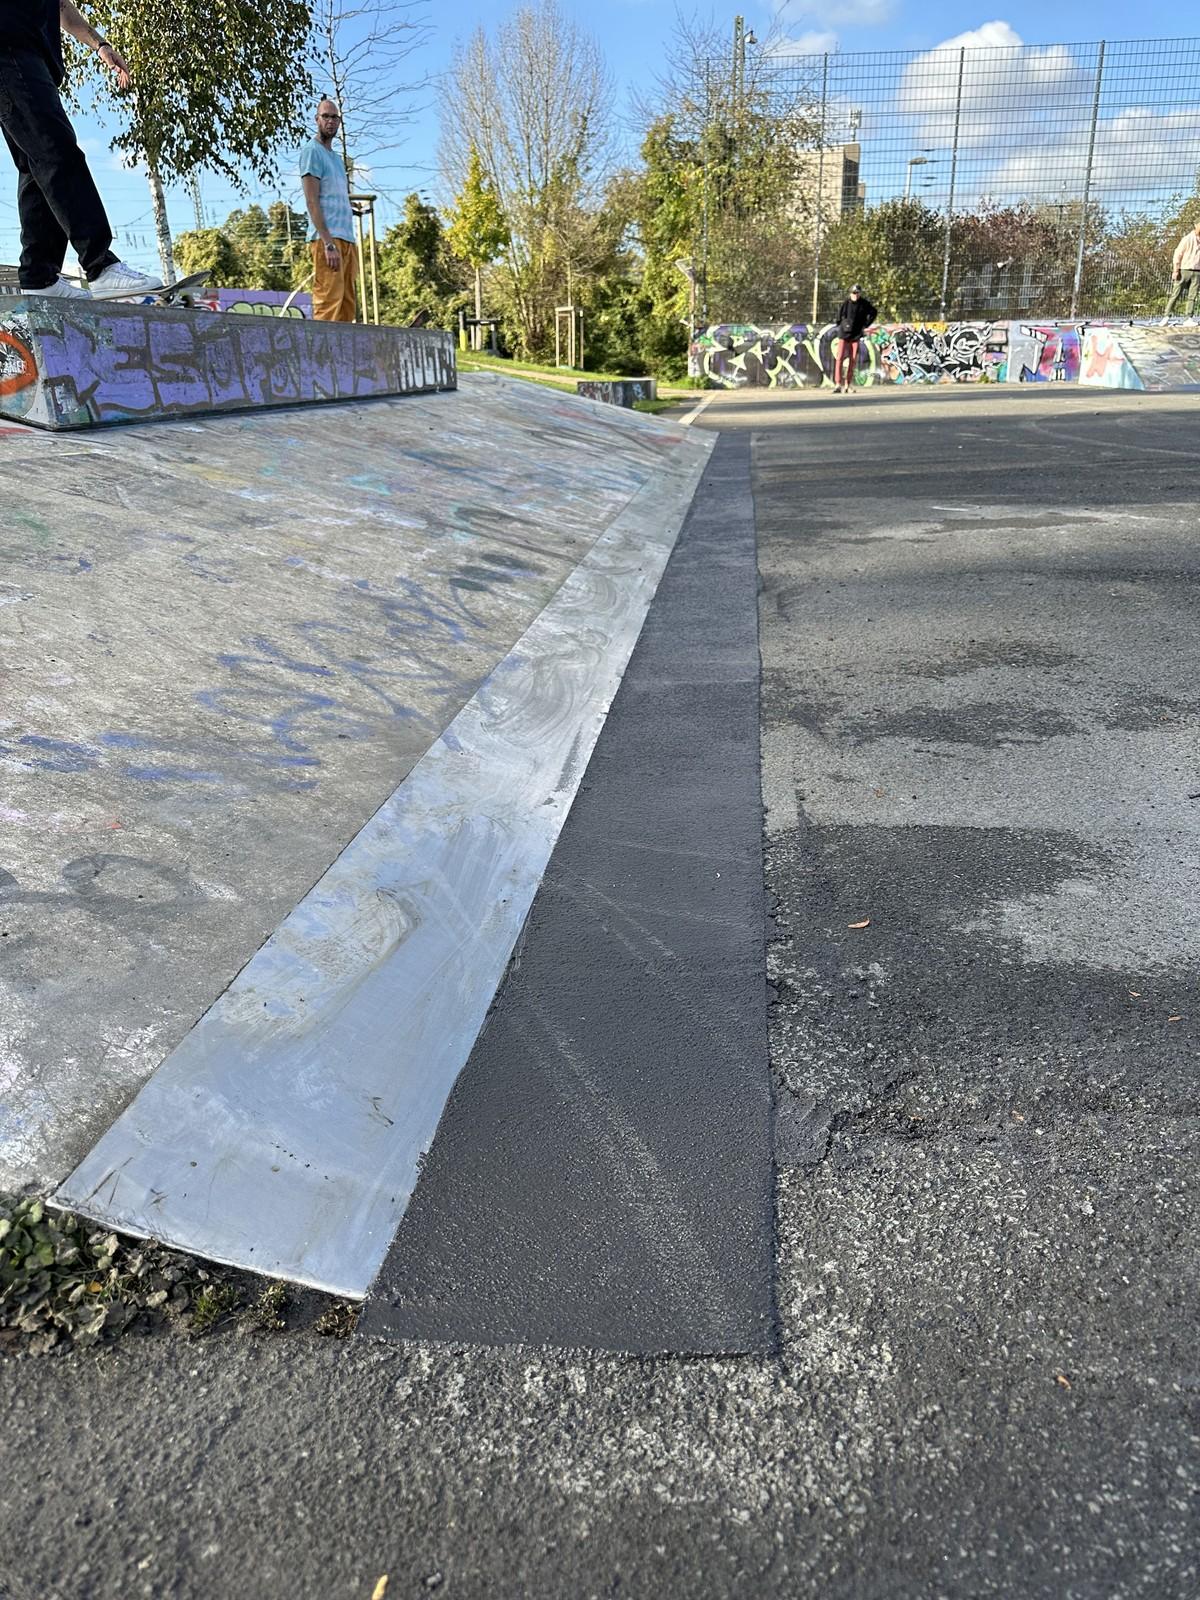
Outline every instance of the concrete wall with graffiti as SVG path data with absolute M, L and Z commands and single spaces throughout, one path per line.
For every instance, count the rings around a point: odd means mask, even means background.
M 312 315 L 312 297 L 310 292 L 302 291 L 292 293 L 270 290 L 251 290 L 233 287 L 206 288 L 197 298 L 196 304 L 212 311 L 263 316 L 286 316 L 293 319 L 310 319 Z
M 872 329 L 860 343 L 857 385 L 931 383 L 1078 383 L 1127 388 L 1168 389 L 1200 387 L 1200 332 L 1183 326 L 1119 326 L 1024 321 L 966 322 L 889 325 Z M 689 372 L 722 387 L 816 388 L 833 384 L 835 326 L 721 324 L 699 330 L 690 348 Z
M 582 397 L 626 408 L 633 408 L 637 402 L 654 401 L 657 397 L 657 381 L 652 377 L 601 380 L 579 380 L 576 385 L 577 393 Z
M 244 410 L 265 406 L 408 394 L 457 386 L 453 337 L 447 332 L 247 316 L 214 316 L 203 310 L 31 298 L 8 301 L 0 327 L 0 416 L 53 429 L 84 428 L 103 424 Z

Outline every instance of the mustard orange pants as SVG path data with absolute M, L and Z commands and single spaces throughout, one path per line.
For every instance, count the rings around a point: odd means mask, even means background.
M 340 266 L 336 271 L 327 264 L 324 244 L 319 240 L 312 241 L 311 248 L 314 270 L 312 294 L 314 319 L 347 322 L 354 322 L 356 317 L 356 289 L 358 268 L 357 249 L 354 243 L 338 239 L 336 243 L 340 257 Z

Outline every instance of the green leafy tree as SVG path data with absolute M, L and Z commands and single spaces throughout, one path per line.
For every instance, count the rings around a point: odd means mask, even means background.
M 1180 238 L 1200 221 L 1200 193 L 1187 198 L 1178 195 L 1154 212 L 1125 212 L 1109 220 L 1087 255 L 1083 287 L 1083 308 L 1089 315 L 1154 315 L 1162 312 L 1171 284 L 1171 264 L 1173 252 Z
M 679 16 L 667 45 L 654 99 L 640 107 L 646 131 L 642 147 L 647 193 L 640 224 L 647 251 L 648 271 L 666 300 L 665 315 L 689 317 L 692 300 L 686 277 L 695 279 L 695 317 L 710 322 L 778 317 L 787 309 L 805 260 L 811 265 L 815 195 L 807 175 L 817 171 L 812 149 L 821 140 L 814 105 L 821 97 L 803 73 L 779 74 L 775 47 L 781 43 L 774 27 L 752 52 L 736 34 L 733 48 L 716 27 Z
M 175 242 L 176 262 L 185 273 L 205 270 L 214 285 L 286 291 L 302 284 L 311 267 L 306 244 L 307 218 L 280 201 L 265 209 L 257 204 L 232 212 L 221 226 L 181 234 Z
M 877 309 L 880 321 L 902 321 L 937 316 L 940 301 L 944 240 L 944 217 L 918 201 L 901 199 L 842 215 L 827 231 L 822 242 L 820 316 L 831 317 L 853 283 L 860 282 Z
M 472 142 L 464 185 L 456 200 L 447 234 L 449 246 L 455 256 L 470 267 L 474 276 L 475 316 L 477 324 L 482 317 L 482 270 L 497 259 L 509 241 L 509 233 L 500 204 L 493 188 L 486 176 L 476 147 Z M 481 330 L 477 325 L 473 342 L 475 349 L 481 346 Z
M 209 282 L 214 287 L 247 286 L 241 257 L 231 239 L 220 228 L 206 228 L 182 233 L 174 241 L 174 260 L 182 275 L 189 275 L 203 270 Z
M 381 297 L 381 315 L 386 322 L 408 325 L 423 312 L 435 326 L 452 327 L 460 306 L 466 303 L 465 276 L 449 250 L 442 222 L 436 209 L 413 192 L 406 197 L 402 220 L 390 228 L 380 242 L 378 267 Z
M 702 164 L 697 144 L 669 113 L 651 123 L 641 146 L 642 163 L 633 209 L 642 259 L 641 291 L 638 302 L 639 342 L 647 370 L 668 377 L 681 377 L 685 371 L 690 334 L 698 316 L 697 285 L 702 266 Z
M 123 96 L 109 73 L 87 58 L 100 97 L 122 125 L 113 146 L 144 164 L 150 188 L 164 276 L 171 282 L 175 272 L 163 184 L 208 168 L 243 186 L 247 172 L 266 184 L 275 177 L 275 153 L 282 144 L 301 140 L 305 125 L 297 110 L 311 98 L 311 84 L 305 58 L 311 30 L 308 0 L 90 0 L 88 16 L 130 63 L 135 88 Z

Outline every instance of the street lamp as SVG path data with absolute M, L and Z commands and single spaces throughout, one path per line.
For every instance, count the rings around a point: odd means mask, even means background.
M 915 166 L 931 164 L 937 158 L 918 154 L 908 160 L 904 196 L 905 202 L 911 198 L 912 170 Z

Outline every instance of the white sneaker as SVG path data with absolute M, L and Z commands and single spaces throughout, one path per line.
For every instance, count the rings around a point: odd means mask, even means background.
M 159 292 L 163 287 L 162 280 L 119 261 L 109 266 L 95 279 L 90 282 L 91 297 L 99 299 L 131 297 Z
M 69 298 L 91 298 L 88 289 L 60 275 L 54 284 L 47 287 L 35 290 L 20 290 L 21 294 L 35 295 L 42 297 Z
M 1159 325 L 1164 327 L 1169 325 L 1170 318 L 1164 315 L 1161 319 Z

